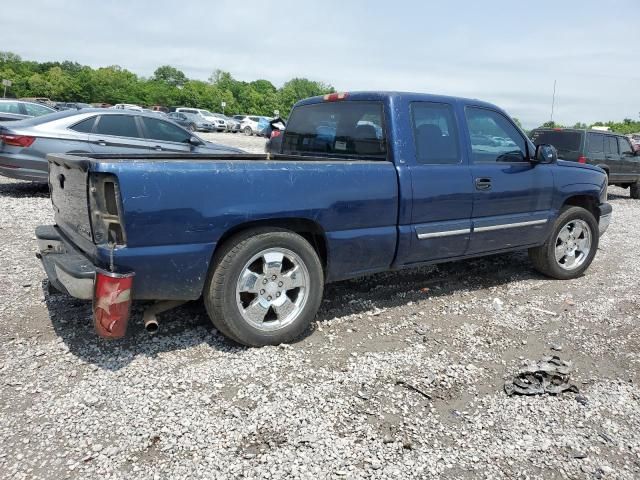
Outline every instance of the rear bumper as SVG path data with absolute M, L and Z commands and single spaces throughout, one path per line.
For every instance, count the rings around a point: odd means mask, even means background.
M 608 203 L 604 203 L 599 206 L 600 211 L 599 226 L 599 235 L 602 236 L 608 229 L 611 222 L 612 216 L 612 206 Z
M 55 226 L 41 225 L 36 228 L 36 235 L 39 250 L 37 254 L 42 263 L 50 283 L 60 291 L 78 299 L 93 300 L 95 275 L 97 269 L 95 265 L 79 251 L 69 243 L 65 241 Z

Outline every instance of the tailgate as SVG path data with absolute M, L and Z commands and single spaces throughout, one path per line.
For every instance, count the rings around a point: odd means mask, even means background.
M 49 157 L 49 181 L 51 192 L 51 198 L 54 209 L 56 222 L 66 235 L 73 239 L 79 236 L 85 240 L 92 241 L 91 224 L 89 215 L 88 194 L 88 170 L 75 162 L 66 162 L 58 157 Z

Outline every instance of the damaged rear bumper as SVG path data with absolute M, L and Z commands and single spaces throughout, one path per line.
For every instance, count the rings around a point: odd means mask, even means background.
M 78 299 L 89 300 L 93 299 L 96 270 L 95 265 L 70 243 L 65 241 L 55 226 L 47 225 L 41 225 L 36 228 L 36 235 L 39 250 L 37 254 L 42 263 L 51 285 L 60 291 Z
M 76 298 L 93 301 L 93 315 L 96 332 L 103 338 L 122 338 L 126 333 L 129 319 L 132 296 L 133 272 L 125 273 L 108 272 L 99 268 L 81 252 L 68 242 L 55 226 L 38 226 L 36 232 L 39 248 L 37 255 L 41 260 L 51 285 L 60 291 Z

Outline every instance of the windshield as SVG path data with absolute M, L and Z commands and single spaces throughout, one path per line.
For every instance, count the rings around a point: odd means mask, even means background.
M 558 151 L 571 152 L 579 152 L 582 144 L 583 132 L 579 131 L 538 130 L 537 130 L 532 132 L 531 139 L 535 145 L 548 144 L 553 145 Z
M 215 116 L 212 113 L 206 110 L 200 110 L 200 114 L 204 116 Z

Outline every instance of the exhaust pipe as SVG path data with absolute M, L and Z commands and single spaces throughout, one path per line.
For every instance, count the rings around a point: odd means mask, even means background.
M 144 327 L 149 334 L 153 335 L 159 331 L 159 324 L 157 316 L 159 314 L 187 303 L 187 301 L 166 301 L 162 302 L 159 302 L 146 309 L 143 314 L 143 319 Z
M 144 327 L 149 334 L 156 334 L 159 328 L 159 324 L 157 318 L 153 316 L 144 320 Z

